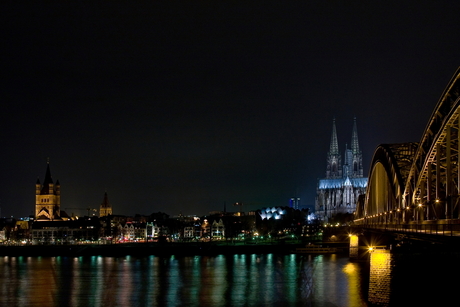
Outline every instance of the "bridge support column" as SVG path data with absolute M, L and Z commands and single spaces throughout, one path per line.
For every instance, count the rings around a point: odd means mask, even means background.
M 451 210 L 452 206 L 452 177 L 451 154 L 451 127 L 447 125 L 446 132 L 446 189 L 446 193 L 445 214 L 447 219 L 453 219 Z
M 426 186 L 427 192 L 426 190 L 427 198 L 427 219 L 429 220 L 433 219 L 433 213 L 431 212 L 433 208 L 430 208 L 430 205 L 431 207 L 433 203 L 432 186 L 432 164 L 430 161 L 427 166 L 427 179 Z
M 409 222 L 413 220 L 413 212 L 411 212 L 410 203 L 410 194 L 406 194 L 408 195 L 405 195 L 405 200 L 404 215 L 404 221 L 405 223 Z
M 359 237 L 356 235 L 350 235 L 350 240 L 349 257 L 352 259 L 357 259 L 359 256 L 358 251 L 359 253 Z
M 436 198 L 435 205 L 436 215 L 437 219 L 442 219 L 444 218 L 441 206 L 442 206 L 441 197 L 442 197 L 441 192 L 441 183 L 442 185 L 441 178 L 441 146 L 440 144 L 436 144 L 436 194 Z
M 460 218 L 459 195 L 460 193 L 460 141 L 460 115 L 457 120 L 457 170 L 456 168 L 457 174 L 457 193 L 456 191 L 455 196 L 451 201 L 453 202 L 455 214 L 455 216 L 453 211 L 452 213 L 453 218 Z
M 425 190 L 426 186 L 424 181 L 421 182 L 421 187 L 419 203 L 418 205 L 419 207 L 419 223 L 423 222 L 423 219 L 424 221 L 426 217 L 425 214 L 424 206 Z

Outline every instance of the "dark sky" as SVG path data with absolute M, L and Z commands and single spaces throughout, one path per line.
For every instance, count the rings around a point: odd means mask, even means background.
M 200 1 L 178 2 L 165 1 L 88 3 L 58 2 L 19 4 L 0 4 L 1 48 L 1 171 L 0 204 L 2 216 L 26 216 L 34 212 L 34 186 L 38 176 L 43 181 L 49 156 L 52 178 L 61 182 L 62 208 L 99 207 L 106 190 L 115 214 L 149 214 L 160 211 L 173 215 L 181 213 L 202 215 L 240 201 L 246 204 L 244 210 L 288 204 L 290 196 L 299 195 L 303 206 L 313 207 L 317 180 L 325 174 L 333 117 L 337 124 L 339 144 L 342 151 L 350 144 L 353 118 L 357 118 L 359 139 L 367 175 L 374 148 L 379 144 L 419 141 L 432 111 L 445 87 L 460 63 L 460 5 L 458 1 L 423 1 L 304 1 L 250 2 Z

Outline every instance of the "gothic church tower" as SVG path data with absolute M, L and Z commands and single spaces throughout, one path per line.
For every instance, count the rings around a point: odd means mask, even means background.
M 354 120 L 351 141 L 351 149 L 346 144 L 345 149 L 343 165 L 339 151 L 335 119 L 333 121 L 332 134 L 330 148 L 327 157 L 326 178 L 318 180 L 317 194 L 315 202 L 315 212 L 318 218 L 325 221 L 338 214 L 352 214 L 356 209 L 356 205 L 359 195 L 365 194 L 368 178 L 363 178 L 363 172 L 362 153 L 359 147 L 356 118 Z
M 342 176 L 341 155 L 340 157 L 339 150 L 337 136 L 335 121 L 335 117 L 333 120 L 332 137 L 331 135 L 330 149 L 328 153 L 327 165 L 326 178 L 341 178 Z
M 356 118 L 354 118 L 354 120 L 351 145 L 352 161 L 352 169 L 349 175 L 351 179 L 352 178 L 358 178 L 363 177 L 363 170 L 362 153 L 359 147 L 358 138 L 357 126 L 356 122 Z
M 344 178 L 348 176 L 350 178 L 358 178 L 363 177 L 363 173 L 362 154 L 359 147 L 356 119 L 355 117 L 354 119 L 351 142 L 351 149 L 346 146 L 345 153 L 345 162 L 343 166 L 343 176 Z
M 48 162 L 46 171 L 45 178 L 43 185 L 41 185 L 39 179 L 37 179 L 36 186 L 36 193 L 35 216 L 36 220 L 50 221 L 57 220 L 61 220 L 60 215 L 60 201 L 61 203 L 60 194 L 60 184 L 57 180 L 55 185 L 51 177 L 49 162 Z

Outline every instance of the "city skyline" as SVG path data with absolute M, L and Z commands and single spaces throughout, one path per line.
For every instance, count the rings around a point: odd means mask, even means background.
M 335 117 L 341 153 L 350 139 L 354 117 L 357 121 L 365 177 L 375 148 L 382 143 L 419 142 L 428 119 L 445 86 L 459 65 L 458 59 L 460 24 L 456 15 L 460 5 L 452 0 L 439 4 L 426 1 L 411 1 L 402 3 L 333 4 L 293 2 L 237 5 L 228 3 L 132 4 L 31 4 L 26 7 L 16 4 L 1 4 L 0 22 L 5 30 L 2 70 L 5 77 L 1 87 L 5 104 L 2 114 L 2 186 L 0 190 L 1 215 L 18 217 L 34 215 L 34 185 L 38 177 L 43 181 L 48 157 L 53 178 L 62 184 L 61 208 L 99 206 L 106 191 L 115 214 L 149 214 L 160 211 L 170 214 L 205 214 L 242 201 L 248 210 L 277 206 L 288 206 L 291 197 L 301 197 L 301 207 L 314 208 L 317 180 L 325 176 L 332 121 Z

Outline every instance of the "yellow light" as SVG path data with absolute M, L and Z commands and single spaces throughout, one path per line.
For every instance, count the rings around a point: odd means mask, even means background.
M 369 252 L 372 252 L 374 248 L 372 247 L 370 247 L 368 248 Z
M 349 263 L 344 267 L 343 271 L 346 273 L 351 274 L 356 272 L 356 269 L 354 265 L 355 264 Z
M 358 248 L 359 244 L 359 239 L 357 235 L 350 235 L 350 248 Z

